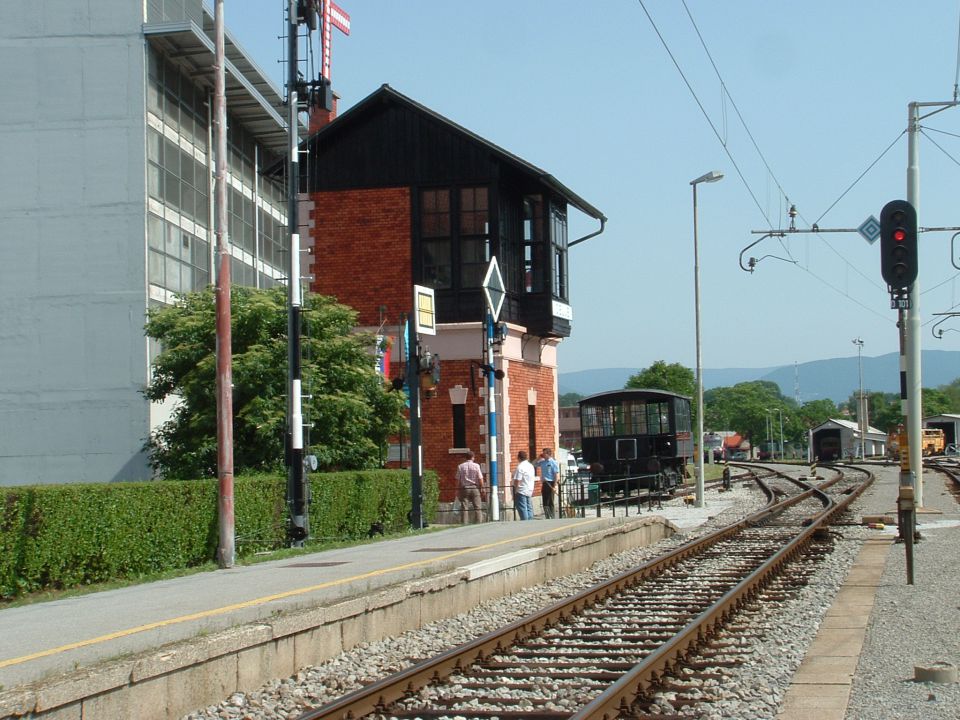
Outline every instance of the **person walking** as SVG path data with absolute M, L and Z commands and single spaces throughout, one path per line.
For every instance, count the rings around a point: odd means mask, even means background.
M 554 499 L 556 495 L 556 484 L 559 474 L 559 464 L 553 456 L 552 448 L 544 448 L 538 461 L 537 465 L 540 471 L 540 475 L 542 483 L 542 499 L 545 518 L 549 519 L 553 519 L 555 515 Z
M 513 476 L 516 498 L 516 504 L 521 520 L 533 520 L 533 507 L 532 500 L 535 484 L 535 469 L 528 459 L 528 453 L 522 449 L 518 454 L 518 465 Z
M 468 450 L 466 460 L 458 466 L 456 474 L 458 485 L 458 497 L 461 506 L 460 515 L 461 524 L 467 524 L 467 509 L 468 503 L 472 508 L 472 523 L 478 523 L 483 521 L 482 504 L 485 494 L 482 471 L 479 464 L 474 461 L 475 454 Z

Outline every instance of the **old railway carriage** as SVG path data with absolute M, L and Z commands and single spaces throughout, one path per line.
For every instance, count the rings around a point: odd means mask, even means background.
M 630 487 L 650 487 L 652 473 L 660 471 L 668 489 L 675 487 L 684 476 L 686 463 L 693 457 L 691 425 L 690 398 L 670 392 L 650 389 L 624 389 L 591 395 L 579 402 L 581 423 L 583 460 L 594 465 L 595 479 L 634 478 L 623 485 Z

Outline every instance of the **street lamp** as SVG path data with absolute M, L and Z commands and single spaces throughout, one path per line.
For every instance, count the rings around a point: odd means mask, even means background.
M 723 178 L 723 174 L 718 171 L 711 171 L 689 182 L 693 189 L 693 230 L 694 252 L 695 295 L 696 368 L 697 400 L 697 426 L 696 445 L 697 453 L 695 466 L 696 470 L 696 507 L 701 508 L 705 505 L 704 500 L 703 435 L 704 431 L 703 424 L 704 409 L 703 404 L 703 391 L 702 368 L 700 302 L 700 278 L 697 221 L 697 185 L 701 183 L 708 183 L 715 182 Z
M 864 421 L 863 381 L 862 370 L 862 359 L 861 355 L 864 342 L 859 336 L 851 341 L 858 347 L 858 364 L 859 386 L 858 405 L 857 410 L 858 424 L 860 428 L 860 459 L 865 460 L 865 436 L 867 429 L 867 425 Z
M 782 408 L 777 408 L 779 418 L 780 440 L 779 451 L 780 459 L 783 460 L 785 455 L 784 454 L 783 422 Z

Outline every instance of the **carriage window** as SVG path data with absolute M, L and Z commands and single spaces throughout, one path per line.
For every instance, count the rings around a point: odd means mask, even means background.
M 618 460 L 635 460 L 637 457 L 637 442 L 635 438 L 619 438 L 616 442 L 616 456 Z
M 612 408 L 608 406 L 582 406 L 581 411 L 581 423 L 582 435 L 585 437 L 606 437 L 613 434 L 613 419 Z
M 678 398 L 674 401 L 675 405 L 675 412 L 676 432 L 687 432 L 691 430 L 690 404 L 686 401 Z

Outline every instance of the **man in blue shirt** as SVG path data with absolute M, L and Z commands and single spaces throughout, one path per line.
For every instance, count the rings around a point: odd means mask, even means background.
M 555 518 L 554 501 L 556 485 L 559 475 L 559 465 L 553 457 L 552 449 L 548 448 L 544 448 L 540 457 L 537 463 L 540 473 L 542 484 L 542 501 L 544 513 L 546 519 L 550 519 Z

